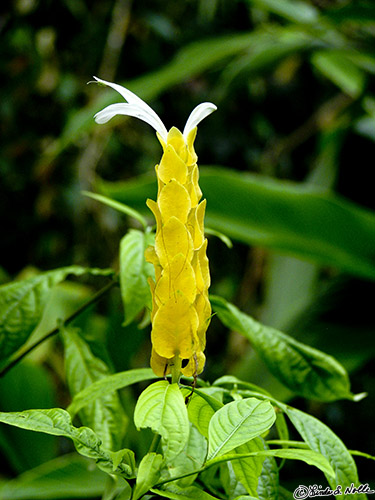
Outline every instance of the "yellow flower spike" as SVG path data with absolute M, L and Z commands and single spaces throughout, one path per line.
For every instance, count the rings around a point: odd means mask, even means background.
M 200 203 L 202 195 L 198 182 L 199 174 L 194 144 L 198 124 L 217 108 L 211 103 L 202 103 L 193 110 L 188 119 L 182 134 L 175 126 L 168 131 L 156 113 L 138 97 L 123 87 L 94 77 L 98 82 L 111 87 L 122 95 L 127 102 L 108 106 L 94 116 L 97 123 L 105 123 L 117 114 L 134 116 L 148 123 L 155 129 L 163 150 L 163 154 L 159 165 L 155 167 L 158 185 L 157 201 L 147 200 L 147 204 L 156 219 L 155 246 L 147 249 L 145 253 L 146 260 L 155 266 L 155 280 L 149 279 L 153 302 L 151 317 L 152 321 L 151 339 L 152 343 L 151 366 L 155 374 L 161 377 L 172 374 L 172 382 L 178 382 L 181 372 L 186 376 L 196 376 L 203 371 L 205 362 L 204 350 L 206 342 L 206 332 L 211 316 L 211 308 L 208 296 L 210 281 L 208 261 L 206 253 L 207 241 L 204 237 L 204 217 L 206 205 L 205 199 Z

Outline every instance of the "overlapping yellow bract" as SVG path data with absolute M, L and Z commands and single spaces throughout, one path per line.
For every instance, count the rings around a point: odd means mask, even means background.
M 157 201 L 148 200 L 147 205 L 153 213 L 157 223 L 155 246 L 146 249 L 146 260 L 155 266 L 155 280 L 149 279 L 153 299 L 151 340 L 152 344 L 151 367 L 157 376 L 163 376 L 170 373 L 170 368 L 176 356 L 183 360 L 181 371 L 186 376 L 196 375 L 202 372 L 205 364 L 205 335 L 210 320 L 211 310 L 208 294 L 210 279 L 208 260 L 206 255 L 207 241 L 204 236 L 204 218 L 206 201 L 200 201 L 202 194 L 198 184 L 198 174 L 197 159 L 193 145 L 196 133 L 196 128 L 190 131 L 186 140 L 178 128 L 172 128 L 168 134 L 166 143 L 158 136 L 163 148 L 163 154 L 160 164 L 155 167 L 158 180 L 158 192 Z

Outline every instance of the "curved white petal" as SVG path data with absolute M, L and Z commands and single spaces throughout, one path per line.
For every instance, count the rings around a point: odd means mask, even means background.
M 202 120 L 216 110 L 217 108 L 213 103 L 205 102 L 200 104 L 195 108 L 194 108 L 189 117 L 184 128 L 183 135 L 186 141 L 188 135 L 190 131 L 196 127 Z
M 162 131 L 159 126 L 160 125 L 153 114 L 149 114 L 146 110 L 138 106 L 133 104 L 123 103 L 117 103 L 108 106 L 102 110 L 95 114 L 94 118 L 97 124 L 103 124 L 107 122 L 112 118 L 117 115 L 123 115 L 135 117 L 149 124 L 162 136 L 163 140 L 167 141 L 167 132 L 165 128 Z
M 152 108 L 141 99 L 129 90 L 120 85 L 100 79 L 94 76 L 96 81 L 112 88 L 121 94 L 122 96 L 129 104 L 115 104 L 108 106 L 94 116 L 97 123 L 105 123 L 117 114 L 119 114 L 136 117 L 150 124 L 160 135 L 166 142 L 168 133 L 166 128 L 159 117 Z

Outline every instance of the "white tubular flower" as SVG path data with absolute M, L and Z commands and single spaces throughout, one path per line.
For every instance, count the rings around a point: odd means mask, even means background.
M 100 79 L 94 76 L 95 80 L 103 85 L 108 86 L 120 93 L 127 103 L 122 103 L 112 104 L 95 114 L 94 119 L 99 124 L 103 124 L 107 122 L 116 115 L 123 115 L 135 117 L 151 125 L 164 141 L 167 142 L 168 131 L 159 117 L 152 108 L 136 95 L 124 87 L 120 85 Z M 189 133 L 193 129 L 207 116 L 217 109 L 215 105 L 209 102 L 205 102 L 198 105 L 191 113 L 187 121 L 184 129 L 183 136 L 186 142 Z

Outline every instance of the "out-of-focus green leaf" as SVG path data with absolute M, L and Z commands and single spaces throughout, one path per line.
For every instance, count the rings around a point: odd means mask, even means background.
M 64 280 L 69 274 L 73 274 L 77 276 L 88 273 L 95 275 L 106 275 L 113 274 L 113 270 L 108 270 L 92 269 L 79 266 L 70 266 L 46 272 L 22 281 L 17 281 L 0 286 L 0 359 L 8 357 L 26 342 L 32 332 L 39 322 L 53 286 Z
M 16 366 L 2 378 L 0 378 L 0 408 L 4 411 L 17 411 L 35 407 L 42 408 L 50 408 L 56 405 L 55 389 L 52 379 L 51 373 L 42 366 L 28 362 L 22 362 Z M 7 426 L 0 424 L 0 448 L 3 455 L 7 457 L 13 469 L 18 472 L 24 472 L 54 458 L 58 451 L 58 444 L 55 437 L 39 433 L 31 433 L 19 428 Z M 33 453 L 28 452 L 32 449 Z
M 102 379 L 110 374 L 109 369 L 105 363 L 100 359 L 94 356 L 88 345 L 80 335 L 77 330 L 70 327 L 63 327 L 59 330 L 64 342 L 65 352 L 65 370 L 70 390 L 72 395 L 76 394 L 96 381 Z M 91 401 L 91 403 L 82 409 L 79 413 L 80 418 L 83 424 L 93 429 L 100 438 L 105 448 L 112 450 L 119 449 L 126 430 L 127 422 L 127 418 L 117 393 L 115 392 L 108 392 L 101 397 Z
M 154 277 L 154 266 L 145 260 L 145 251 L 148 246 L 154 244 L 154 235 L 150 233 L 146 233 L 136 230 L 130 230 L 122 239 L 120 245 L 120 278 L 121 294 L 124 307 L 124 327 L 132 322 L 139 313 L 146 307 L 151 311 L 151 294 L 149 285 L 147 280 L 149 276 Z
M 248 398 L 229 403 L 217 411 L 210 420 L 208 432 L 209 434 L 209 440 L 208 461 L 212 460 L 225 454 L 267 431 L 273 424 L 275 420 L 275 413 L 270 403 L 266 401 L 262 401 L 255 398 Z
M 332 50 L 325 50 L 323 51 L 318 51 L 313 54 L 311 59 L 313 64 L 319 71 L 336 85 L 344 92 L 354 98 L 358 98 L 363 91 L 365 82 L 365 75 L 362 70 L 347 57 L 344 51 Z
M 100 202 L 135 219 L 146 229 L 147 223 L 143 216 L 138 212 L 134 210 L 126 205 L 122 203 L 116 202 L 116 201 L 102 195 L 85 191 L 81 193 L 90 198 Z
M 216 92 L 220 99 L 227 92 L 227 88 L 231 82 L 241 76 L 247 78 L 254 74 L 274 69 L 279 62 L 290 55 L 294 56 L 302 51 L 310 49 L 318 42 L 306 32 L 303 31 L 299 28 L 269 26 L 262 31 L 258 31 L 258 35 L 256 43 L 250 45 L 245 54 L 241 54 L 226 66 L 219 79 Z
M 252 174 L 245 174 L 218 167 L 201 168 L 200 185 L 207 202 L 206 222 L 209 227 L 222 232 L 237 241 L 272 248 L 329 266 L 335 267 L 359 276 L 375 280 L 374 250 L 375 246 L 375 215 L 370 211 L 356 205 L 342 198 L 315 187 L 284 181 L 278 181 Z M 147 197 L 156 199 L 156 181 L 152 176 L 146 175 L 128 182 L 110 183 L 101 182 L 100 189 L 111 197 L 124 202 L 146 213 L 145 201 Z
M 284 18 L 297 23 L 306 24 L 312 23 L 318 20 L 319 15 L 319 11 L 309 3 L 297 0 L 249 0 L 249 3 L 263 8 Z
M 260 356 L 267 365 L 272 374 L 276 376 L 281 382 L 296 393 L 306 397 L 326 401 L 330 401 L 342 398 L 352 398 L 348 376 L 344 368 L 332 357 L 322 352 L 298 342 L 291 337 L 275 329 L 262 325 L 220 297 L 211 297 L 211 302 L 214 310 L 218 315 L 221 321 L 228 327 L 244 335 L 251 343 Z
M 98 380 L 78 393 L 74 396 L 72 402 L 66 410 L 73 416 L 79 411 L 94 400 L 117 390 L 139 382 L 156 378 L 151 368 L 141 368 L 117 373 Z
M 189 436 L 189 424 L 187 411 L 182 394 L 177 384 L 171 384 L 167 381 L 163 380 L 152 384 L 145 390 L 142 393 L 138 399 L 134 413 L 134 422 L 137 428 L 150 428 L 156 433 L 162 436 L 162 442 L 167 463 L 172 463 L 173 459 L 180 454 L 185 447 Z
M 373 23 L 375 20 L 375 12 L 372 0 L 367 0 L 353 3 L 351 2 L 341 4 L 333 5 L 333 7 L 329 8 L 325 11 L 324 16 L 334 21 L 335 23 L 346 22 L 352 23 L 354 21 L 362 24 Z
M 108 476 L 103 472 L 93 467 L 90 461 L 76 454 L 68 454 L 48 462 L 38 467 L 24 473 L 18 477 L 8 482 L 0 483 L 0 498 L 3 500 L 47 500 L 95 498 L 103 494 Z

